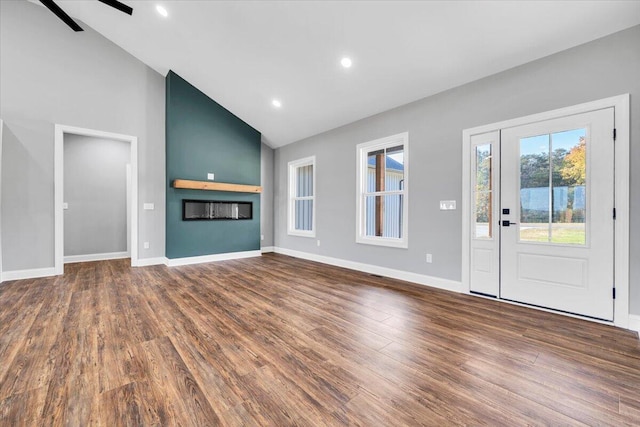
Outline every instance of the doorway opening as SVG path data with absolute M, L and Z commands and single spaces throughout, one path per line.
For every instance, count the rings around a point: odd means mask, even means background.
M 69 126 L 55 125 L 54 167 L 55 274 L 64 274 L 64 262 L 73 262 L 130 257 L 132 267 L 138 264 L 138 181 L 137 137 Z M 87 164 L 90 156 L 100 155 L 101 150 L 109 156 L 108 160 L 92 167 Z M 68 156 L 69 165 L 65 165 L 65 156 Z M 65 230 L 65 216 L 68 222 Z

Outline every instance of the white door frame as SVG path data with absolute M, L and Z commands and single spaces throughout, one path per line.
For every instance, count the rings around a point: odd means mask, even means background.
M 138 162 L 137 137 L 89 129 L 56 124 L 55 128 L 54 149 L 54 221 L 55 225 L 54 238 L 54 257 L 55 275 L 61 275 L 64 271 L 64 226 L 63 203 L 64 173 L 64 134 L 70 134 L 129 142 L 131 151 L 130 157 L 131 169 L 131 231 L 130 236 L 131 266 L 138 266 Z
M 3 281 L 2 276 L 2 241 L 1 234 L 2 236 L 1 229 L 1 205 L 2 207 L 1 199 L 2 201 L 1 192 L 1 185 L 2 155 L 3 133 L 3 121 L 4 120 L 0 119 L 0 284 Z
M 528 124 L 606 108 L 614 107 L 614 125 L 616 130 L 615 153 L 615 205 L 616 210 L 615 233 L 615 263 L 614 267 L 616 296 L 614 303 L 614 325 L 625 329 L 629 328 L 629 211 L 629 202 L 630 124 L 630 94 L 625 94 L 567 107 L 463 130 L 462 171 L 463 176 L 462 189 L 462 291 L 470 294 L 470 225 L 471 167 L 470 148 L 472 135 L 495 131 L 506 128 Z M 588 319 L 601 323 L 612 323 Z M 568 315 L 574 317 L 585 317 Z

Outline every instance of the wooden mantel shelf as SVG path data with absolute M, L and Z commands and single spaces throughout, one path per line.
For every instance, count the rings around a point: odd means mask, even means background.
M 175 179 L 173 182 L 173 187 L 183 189 L 209 190 L 214 191 L 242 192 L 249 193 L 262 193 L 262 187 L 260 186 L 236 184 L 217 182 L 187 180 L 181 179 Z

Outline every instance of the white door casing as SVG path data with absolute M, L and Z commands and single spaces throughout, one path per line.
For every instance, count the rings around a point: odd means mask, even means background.
M 501 272 L 500 297 L 506 299 L 609 321 L 613 320 L 614 244 L 614 143 L 613 139 L 614 119 L 613 108 L 600 110 L 506 129 L 502 131 L 501 209 L 509 209 L 510 215 L 502 214 L 501 241 Z M 528 149 L 541 150 L 541 156 L 550 158 L 553 165 L 553 153 L 567 134 L 573 139 L 582 134 L 586 142 L 586 185 L 575 187 L 576 194 L 585 194 L 579 198 L 586 203 L 584 223 L 557 218 L 557 205 L 562 203 L 560 195 L 564 195 L 565 211 L 572 211 L 566 208 L 567 187 L 554 187 L 550 175 L 553 167 L 542 168 L 541 173 L 547 175 L 549 187 L 521 188 L 521 158 Z M 539 207 L 543 204 L 546 211 L 534 209 L 541 217 L 530 222 L 523 210 L 525 195 L 530 190 L 538 190 L 536 194 L 546 196 L 549 200 L 535 200 Z M 579 241 L 571 243 L 567 240 Z
M 131 202 L 130 219 L 131 223 L 130 242 L 130 250 L 131 266 L 138 266 L 138 141 L 137 137 L 133 136 L 63 125 L 56 124 L 54 142 L 54 260 L 55 274 L 60 275 L 64 273 L 64 224 L 63 205 L 64 169 L 64 154 L 63 147 L 65 134 L 71 134 L 122 141 L 130 143 L 131 185 Z
M 473 293 L 481 297 L 494 294 L 478 289 L 472 278 L 475 268 L 472 264 L 472 254 L 474 247 L 478 247 L 474 242 L 474 190 L 473 174 L 475 169 L 473 162 L 475 153 L 473 148 L 479 140 L 477 136 L 520 126 L 611 108 L 614 113 L 614 126 L 616 133 L 614 148 L 614 169 L 613 174 L 615 186 L 613 196 L 616 206 L 609 206 L 606 210 L 610 215 L 615 207 L 616 214 L 612 252 L 613 256 L 613 273 L 608 275 L 607 295 L 602 297 L 610 304 L 612 300 L 612 286 L 615 286 L 615 298 L 613 302 L 613 321 L 601 320 L 561 311 L 566 316 L 583 318 L 600 323 L 612 323 L 616 326 L 626 328 L 630 327 L 629 302 L 629 246 L 630 204 L 629 195 L 630 105 L 629 93 L 598 100 L 484 125 L 463 130 L 462 165 L 463 178 L 462 183 L 462 278 L 463 292 Z M 562 309 L 549 309 L 528 303 L 527 306 L 540 310 L 557 312 Z M 522 304 L 502 298 L 498 295 L 498 300 L 511 304 Z M 504 217 L 515 223 L 517 214 L 512 214 Z M 500 191 L 500 186 L 494 183 L 495 192 Z M 500 269 L 498 257 L 495 268 Z M 499 205 L 500 198 L 496 193 L 497 200 Z M 497 227 L 497 220 L 502 218 L 494 218 Z
M 2 154 L 3 132 L 3 121 L 4 120 L 0 119 L 0 282 L 1 284 L 3 280 L 2 277 L 2 241 L 1 234 L 2 236 L 1 229 L 1 193 L 1 176 Z

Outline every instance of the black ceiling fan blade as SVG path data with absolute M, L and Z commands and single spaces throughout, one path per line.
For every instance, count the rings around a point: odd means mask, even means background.
M 133 11 L 133 8 L 116 0 L 97 0 L 116 9 L 129 15 L 132 15 Z
M 41 3 L 46 7 L 60 19 L 64 22 L 72 29 L 76 32 L 85 31 L 65 12 L 52 0 L 40 0 Z

